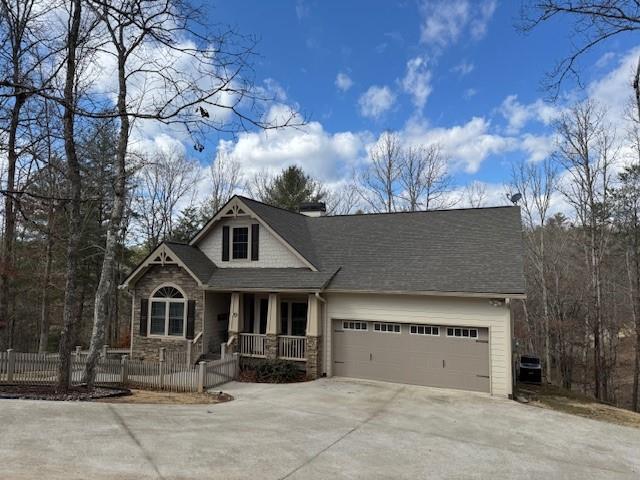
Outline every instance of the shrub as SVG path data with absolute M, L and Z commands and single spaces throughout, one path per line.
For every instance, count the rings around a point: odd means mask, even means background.
M 286 383 L 298 381 L 300 380 L 303 374 L 295 362 L 278 359 L 268 359 L 255 364 L 256 382 L 277 383 Z

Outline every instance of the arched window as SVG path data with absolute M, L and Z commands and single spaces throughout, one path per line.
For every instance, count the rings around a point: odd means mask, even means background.
M 185 336 L 185 323 L 187 303 L 182 292 L 175 287 L 169 285 L 160 287 L 154 291 L 149 302 L 150 306 L 150 310 L 149 335 L 166 336 L 174 336 L 181 337 Z

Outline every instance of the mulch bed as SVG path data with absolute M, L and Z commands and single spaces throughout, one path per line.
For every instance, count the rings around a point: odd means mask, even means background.
M 54 386 L 48 385 L 0 385 L 0 399 L 17 399 L 40 400 L 69 401 L 87 401 L 105 398 L 127 395 L 131 393 L 129 389 L 117 388 L 96 387 L 92 390 L 88 390 L 85 386 L 79 386 L 73 387 L 66 393 L 57 393 Z

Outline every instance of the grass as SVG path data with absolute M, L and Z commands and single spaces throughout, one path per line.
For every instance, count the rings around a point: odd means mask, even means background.
M 221 403 L 233 400 L 232 396 L 223 392 L 213 393 L 184 393 L 141 390 L 131 390 L 131 395 L 122 396 L 99 400 L 99 402 L 106 403 L 150 404 L 171 404 L 184 405 L 207 404 L 214 404 Z
M 524 398 L 533 405 L 583 417 L 631 427 L 640 428 L 640 413 L 630 411 L 599 402 L 591 397 L 556 386 L 545 384 L 541 385 L 523 384 L 518 384 L 516 398 Z

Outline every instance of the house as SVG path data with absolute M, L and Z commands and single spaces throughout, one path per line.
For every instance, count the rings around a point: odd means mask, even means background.
M 477 208 L 404 213 L 324 216 L 324 204 L 304 205 L 298 214 L 240 196 L 234 196 L 188 244 L 163 242 L 128 276 L 123 285 L 133 296 L 131 355 L 153 357 L 161 347 L 179 352 L 189 348 L 200 354 L 220 352 L 222 346 L 243 356 L 262 358 L 284 358 L 299 362 L 312 378 L 332 375 L 487 392 L 504 396 L 512 394 L 512 337 L 511 300 L 525 297 L 520 212 L 518 207 Z

